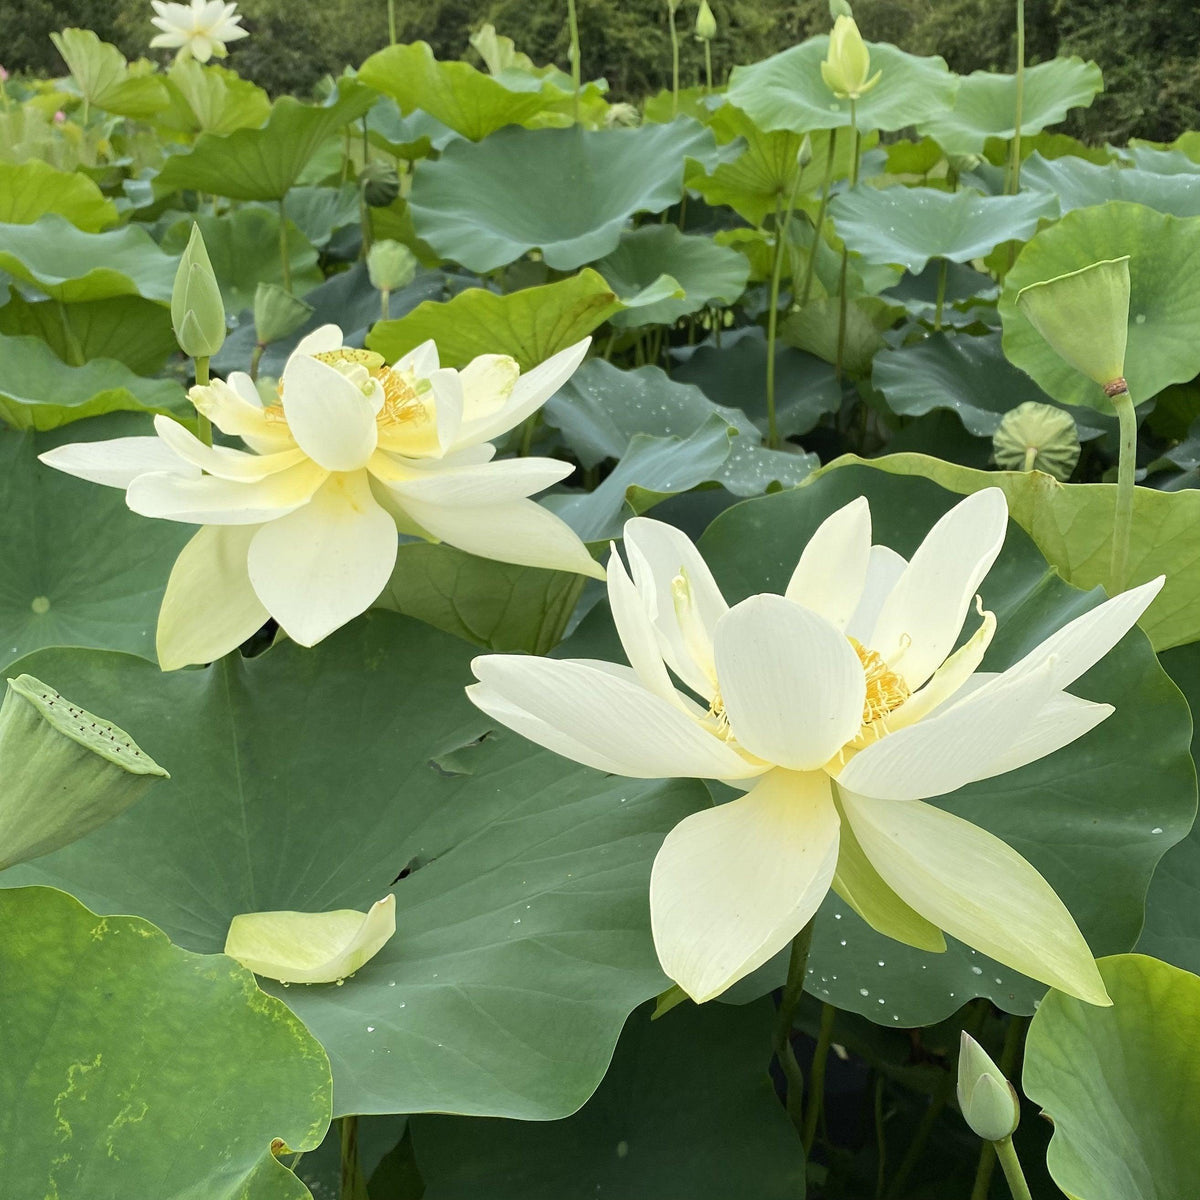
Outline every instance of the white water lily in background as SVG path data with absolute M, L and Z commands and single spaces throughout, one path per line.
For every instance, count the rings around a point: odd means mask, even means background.
M 290 357 L 280 380 L 278 402 L 264 406 L 249 375 L 240 373 L 191 390 L 193 405 L 225 434 L 241 438 L 249 450 L 205 445 L 178 422 L 160 415 L 154 419 L 157 435 L 61 446 L 40 456 L 44 463 L 80 478 L 125 489 L 128 506 L 142 515 L 204 526 L 182 551 L 171 573 L 160 613 L 156 646 L 163 669 L 211 661 L 238 646 L 272 616 L 292 639 L 309 647 L 367 609 L 384 590 L 396 561 L 399 530 L 495 560 L 605 577 L 579 538 L 562 520 L 527 497 L 570 475 L 572 464 L 530 456 L 496 461 L 491 440 L 526 419 L 568 379 L 587 352 L 587 338 L 522 374 L 513 358 L 484 354 L 460 370 L 440 368 L 436 346 L 427 341 L 390 368 L 377 353 L 343 347 L 341 330 L 329 324 L 304 337 Z
M 236 13 L 236 3 L 224 3 L 220 0 L 193 0 L 188 4 L 152 0 L 152 6 L 158 15 L 150 20 L 161 32 L 151 40 L 151 48 L 175 49 L 179 58 L 192 57 L 203 64 L 212 57 L 224 58 L 227 54 L 226 43 L 247 37 L 247 31 L 240 27 L 241 15 Z
M 936 523 L 910 561 L 871 540 L 870 506 L 862 497 L 827 518 L 807 544 L 784 595 L 759 594 L 729 608 L 699 553 L 684 534 L 660 522 L 638 517 L 624 527 L 632 579 L 614 549 L 606 576 L 614 621 L 630 664 L 495 655 L 476 658 L 470 696 L 483 711 L 542 746 L 599 770 L 635 778 L 698 777 L 731 782 L 746 794 L 686 818 L 669 833 L 654 862 L 650 890 L 653 935 L 664 971 L 698 1002 L 714 997 L 780 951 L 811 920 L 831 886 L 877 930 L 926 949 L 945 949 L 941 930 L 1032 977 L 1099 1005 L 1109 1003 L 1091 953 L 1065 906 L 1035 869 L 995 835 L 924 801 L 1032 762 L 1080 738 L 1114 710 L 1064 691 L 1131 628 L 1162 586 L 1162 578 L 1108 600 L 1064 627 L 1002 674 L 977 671 L 997 624 L 987 612 L 966 644 L 954 650 L 981 583 L 1000 551 L 1008 523 L 1005 496 L 993 487 L 966 498 Z

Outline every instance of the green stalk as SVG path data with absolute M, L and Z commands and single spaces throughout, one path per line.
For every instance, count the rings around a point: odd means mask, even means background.
M 836 148 L 837 129 L 829 130 L 829 142 L 818 210 L 814 225 L 814 241 L 806 266 L 805 275 L 798 303 L 799 307 L 804 307 L 809 301 L 816 257 L 821 235 L 824 218 L 828 203 Z
M 285 291 L 291 293 L 292 289 L 289 251 L 287 233 L 286 198 L 286 193 L 278 201 L 280 222 L 279 231 L 279 245 L 281 261 L 282 283 Z
M 581 66 L 581 52 L 579 30 L 575 0 L 568 0 L 568 15 L 570 39 L 570 48 L 569 52 L 574 93 L 573 120 L 575 124 L 579 124 L 580 118 Z
M 783 260 L 788 243 L 788 237 L 798 188 L 802 172 L 798 168 L 787 203 L 786 209 L 782 213 L 776 196 L 774 253 L 768 313 L 766 379 L 766 391 L 768 422 L 768 446 L 774 450 L 780 445 L 776 416 L 775 367 L 775 352 L 777 339 L 778 305 Z
M 366 1195 L 358 1151 L 358 1135 L 357 1116 L 349 1115 L 340 1118 L 341 1129 L 340 1194 L 341 1200 L 359 1200 Z
M 1132 524 L 1136 468 L 1137 426 L 1133 402 L 1127 389 L 1111 397 L 1117 412 L 1120 436 L 1117 494 L 1114 518 L 1110 584 L 1113 595 L 1125 589 L 1129 548 Z
M 848 248 L 843 244 L 841 259 L 839 287 L 839 317 L 835 369 L 835 378 L 840 383 L 842 379 L 848 308 L 847 281 L 848 265 Z M 861 150 L 861 136 L 856 123 L 855 100 L 850 97 L 850 122 L 854 132 L 854 141 L 852 159 L 850 187 L 855 187 L 858 180 L 859 159 Z
M 804 1077 L 792 1047 L 791 1038 L 795 1015 L 802 995 L 806 976 L 806 966 L 812 939 L 814 920 L 810 920 L 792 941 L 787 977 L 784 986 L 774 1032 L 774 1050 L 786 1080 L 786 1110 L 797 1132 L 803 1134 L 804 1123 L 803 1110 Z
M 707 38 L 704 43 L 706 82 L 706 96 L 712 93 L 712 70 L 711 43 Z
M 381 289 L 381 319 L 385 321 L 390 320 L 390 291 L 387 289 Z
M 1014 135 L 1011 146 L 1010 177 L 1011 191 L 1014 195 L 1019 189 L 1021 154 L 1021 129 L 1023 118 L 1023 98 L 1025 63 L 1025 39 L 1024 0 L 1017 0 L 1017 61 Z
M 1004 1173 L 1014 1200 L 1032 1200 L 1032 1196 L 1010 1136 L 995 1144 L 996 1153 Z
M 81 344 L 71 326 L 65 304 L 60 300 L 55 300 L 57 307 L 66 345 L 68 363 L 73 366 L 84 366 L 86 359 Z
M 837 1010 L 828 1003 L 823 1003 L 817 1042 L 811 1072 L 809 1095 L 805 1116 L 803 1134 L 803 1143 L 806 1155 L 811 1151 L 823 1106 L 825 1077 L 828 1055 L 832 1039 Z
M 261 359 L 266 347 L 265 343 L 257 342 L 253 351 L 249 367 L 249 374 L 252 381 L 257 381 L 258 373 Z
M 197 386 L 207 386 L 210 380 L 209 365 L 209 356 L 199 356 L 194 359 L 194 366 L 195 382 Z M 202 413 L 198 413 L 198 437 L 207 447 L 212 445 L 212 432 L 210 419 Z
M 901 1196 L 910 1173 L 920 1160 L 933 1128 L 947 1105 L 955 1084 L 955 1074 L 947 1069 L 940 1080 L 936 1094 L 932 1097 L 910 1141 L 904 1157 L 889 1185 L 886 1194 L 889 1199 Z
M 1024 1032 L 1028 1024 L 1028 1018 L 1012 1017 L 1007 1028 L 1004 1043 L 998 1065 L 1001 1072 L 1007 1079 L 1013 1077 Z M 997 1158 L 996 1144 L 984 1141 L 982 1146 L 970 1200 L 987 1200 L 990 1184 Z
M 675 18 L 675 7 L 677 0 L 668 0 L 668 7 L 669 25 L 672 48 L 672 116 L 678 115 L 679 67 L 680 60 L 678 35 Z
M 873 1109 L 878 1160 L 875 1193 L 876 1200 L 883 1198 L 886 1175 L 886 1137 L 883 1116 L 883 1097 L 885 1086 L 885 1077 L 880 1072 L 877 1076 L 874 1091 Z
M 387 5 L 389 37 L 389 44 L 395 45 L 397 41 L 395 17 L 395 0 L 388 0 Z
M 935 331 L 940 331 L 942 326 L 944 303 L 948 277 L 948 260 L 943 258 L 940 265 L 936 299 L 935 322 Z

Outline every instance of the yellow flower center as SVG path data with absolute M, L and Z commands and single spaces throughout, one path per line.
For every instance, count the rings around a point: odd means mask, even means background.
M 900 676 L 893 671 L 879 653 L 865 647 L 854 638 L 848 638 L 863 667 L 866 678 L 866 690 L 862 720 L 863 726 L 869 726 L 901 705 L 911 696 L 911 690 Z

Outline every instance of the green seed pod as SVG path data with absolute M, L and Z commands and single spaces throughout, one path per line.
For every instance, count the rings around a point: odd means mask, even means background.
M 225 314 L 219 287 L 198 225 L 193 223 L 192 232 L 176 273 L 171 302 L 172 323 L 178 344 L 185 354 L 193 358 L 207 358 L 217 353 L 225 340 L 226 330 Z
M 695 38 L 704 41 L 711 41 L 717 36 L 717 25 L 715 16 L 707 0 L 701 0 L 695 23 Z
M 987 1141 L 998 1142 L 1012 1135 L 1019 1122 L 1019 1102 L 1015 1090 L 980 1045 L 964 1030 L 961 1035 L 957 1088 L 958 1101 L 965 1121 L 976 1135 Z
M 375 161 L 367 163 L 359 173 L 359 181 L 367 204 L 371 207 L 387 207 L 400 195 L 400 179 L 395 167 L 383 162 Z
M 169 778 L 168 773 L 143 752 L 124 731 L 70 703 L 34 677 L 24 674 L 10 680 L 0 711 L 0 869 L 49 853 L 86 835 L 135 803 L 155 778 Z
M 367 268 L 371 284 L 381 292 L 397 291 L 412 282 L 417 268 L 417 259 L 408 247 L 394 240 L 386 239 L 375 242 L 367 254 Z
M 993 435 L 993 451 L 997 465 L 1006 470 L 1040 470 L 1061 481 L 1067 481 L 1080 458 L 1080 443 L 1074 417 L 1061 409 L 1034 401 L 1028 401 L 1009 411 Z
M 276 284 L 259 282 L 256 288 L 253 307 L 256 341 L 261 345 L 269 345 L 285 338 L 297 330 L 314 311 L 313 307 Z

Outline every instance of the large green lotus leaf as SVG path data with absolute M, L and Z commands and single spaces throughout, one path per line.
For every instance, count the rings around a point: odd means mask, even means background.
M 799 133 L 845 127 L 851 124 L 850 101 L 835 98 L 821 76 L 820 65 L 828 53 L 829 37 L 822 34 L 755 64 L 733 68 L 726 99 L 745 112 L 762 131 L 787 130 Z M 893 131 L 924 122 L 952 106 L 958 81 L 940 57 L 916 57 L 885 43 L 868 42 L 871 72 L 881 71 L 879 82 L 856 102 L 856 126 L 864 131 Z
M 460 135 L 419 107 L 404 116 L 394 99 L 385 96 L 379 98 L 366 117 L 369 141 L 396 156 L 412 160 L 424 157 L 434 150 L 440 151 L 447 143 Z
M 418 108 L 460 135 L 477 142 L 504 126 L 522 124 L 563 99 L 563 93 L 550 82 L 530 77 L 520 89 L 510 86 L 462 61 L 439 62 L 426 42 L 392 45 L 372 55 L 362 65 L 357 78 L 395 100 L 404 116 Z
M 131 295 L 164 302 L 170 299 L 178 260 L 164 253 L 144 229 L 136 225 L 99 233 L 84 232 L 61 215 L 48 212 L 30 224 L 0 224 L 0 267 L 19 280 L 37 287 L 53 299 L 68 303 Z
M 251 973 L 223 956 L 195 955 L 172 945 L 152 924 L 133 916 L 96 916 L 71 896 L 50 887 L 0 890 L 0 1000 L 6 1018 L 0 1028 L 0 1171 L 7 1195 L 75 1200 L 123 1200 L 134 1195 L 166 1200 L 308 1200 L 310 1193 L 275 1155 L 316 1148 L 329 1122 L 332 1089 L 328 1059 L 320 1045 L 283 1003 L 260 992 Z
M 126 60 L 117 47 L 102 41 L 91 29 L 67 28 L 50 36 L 86 101 L 110 113 L 133 118 L 149 118 L 168 106 L 169 98 L 168 91 L 161 79 L 136 69 L 131 71 Z
M 1130 299 L 1125 374 L 1135 404 L 1149 399 L 1170 384 L 1192 380 L 1200 370 L 1200 291 L 1194 283 L 1200 270 L 1200 218 L 1176 218 L 1135 203 L 1113 202 L 1069 212 L 1026 244 L 1008 273 L 998 307 L 1004 326 L 1003 346 L 1007 356 L 1052 396 L 1064 403 L 1112 411 L 1103 389 L 1062 360 L 1016 307 L 1016 295 L 1022 288 L 1109 259 L 1129 255 Z
M 526 567 L 473 556 L 444 543 L 411 542 L 400 546 L 395 571 L 375 606 L 411 616 L 488 650 L 546 654 L 560 641 L 584 586 L 583 575 Z
M 357 226 L 361 218 L 359 193 L 355 184 L 349 182 L 339 186 L 298 186 L 289 191 L 286 202 L 286 215 L 300 230 L 312 245 L 321 248 L 326 246 L 335 233 L 350 226 Z M 265 202 L 256 202 L 263 204 L 267 211 L 277 212 L 276 206 L 267 206 Z
M 897 264 L 918 275 L 932 258 L 943 258 L 960 264 L 985 256 L 998 245 L 1011 240 L 1026 241 L 1037 229 L 1040 218 L 1058 215 L 1053 199 L 1039 192 L 1009 196 L 986 196 L 966 190 L 951 192 L 925 187 L 891 187 L 880 189 L 862 186 L 835 196 L 829 207 L 838 233 L 848 248 L 872 264 Z
M 1096 954 L 1125 951 L 1133 945 L 1141 927 L 1146 889 L 1159 858 L 1186 835 L 1196 811 L 1196 779 L 1190 755 L 1190 716 L 1180 692 L 1161 669 L 1146 638 L 1137 629 L 1070 689 L 1089 700 L 1113 702 L 1117 710 L 1099 729 L 1052 756 L 996 778 L 974 784 L 931 802 L 1000 836 L 1038 868 L 1066 903 Z M 885 1025 L 908 1027 L 940 1021 L 974 996 L 985 996 L 1006 1012 L 1029 1013 L 1047 989 L 951 939 L 945 954 L 929 954 L 878 935 L 832 892 L 817 917 L 807 988 L 817 997 Z M 825 472 L 799 489 L 745 502 L 717 517 L 700 546 L 731 603 L 758 590 L 782 592 L 803 547 L 823 518 L 861 494 L 870 500 L 874 540 L 910 556 L 934 522 L 959 498 L 926 480 L 898 478 L 853 464 Z M 997 616 L 998 630 L 982 669 L 1002 670 L 1103 597 L 1098 590 L 1082 593 L 1061 580 L 1021 530 L 1010 524 L 1004 550 L 980 589 L 985 606 Z M 780 958 L 758 977 L 758 992 L 779 984 L 786 965 Z
M 767 1074 L 775 1007 L 766 999 L 738 1008 L 712 1004 L 679 1008 L 654 1022 L 644 1008 L 629 1018 L 605 1081 L 582 1111 L 564 1121 L 537 1124 L 422 1115 L 411 1122 L 413 1145 L 425 1184 L 424 1200 L 588 1200 L 598 1195 L 613 1200 L 686 1197 L 698 1200 L 743 1196 L 761 1200 L 803 1200 L 805 1185 L 804 1153 Z
M 525 371 L 588 335 L 622 307 L 603 277 L 587 268 L 574 277 L 500 296 L 483 288 L 471 288 L 446 301 L 425 301 L 401 319 L 378 322 L 366 337 L 366 346 L 393 362 L 430 337 L 437 343 L 442 366 L 461 367 L 480 354 L 499 353 L 511 355 Z
M 1079 588 L 1103 587 L 1114 594 L 1110 574 L 1116 487 L 1111 484 L 1063 484 L 1041 472 L 977 470 L 917 453 L 901 453 L 870 460 L 871 467 L 894 474 L 922 476 L 962 495 L 997 485 L 1006 493 L 1011 519 L 1021 526 L 1064 579 Z M 1170 493 L 1139 486 L 1135 491 L 1127 586 L 1133 586 L 1165 574 L 1167 583 L 1139 623 L 1158 651 L 1200 640 L 1200 606 L 1195 602 L 1200 583 L 1200 491 L 1186 490 Z M 847 456 L 838 463 L 862 462 Z
M 647 889 L 651 861 L 667 829 L 704 803 L 704 789 L 694 781 L 642 782 L 609 777 L 569 762 L 494 727 L 464 696 L 473 646 L 393 613 L 371 612 L 310 650 L 286 642 L 251 660 L 232 655 L 208 668 L 163 674 L 153 664 L 111 653 L 53 650 L 31 656 L 22 664 L 91 710 L 116 712 L 146 752 L 173 765 L 154 803 L 135 807 L 82 842 L 4 875 L 11 883 L 66 881 L 91 908 L 145 915 L 190 950 L 219 950 L 232 916 L 246 911 L 365 908 L 395 887 L 398 933 L 343 986 L 263 985 L 284 999 L 326 1048 L 333 1064 L 337 1112 L 439 1111 L 545 1119 L 573 1112 L 599 1083 L 627 1013 L 667 986 L 651 945 Z
M 255 129 L 244 128 L 227 135 L 202 134 L 190 150 L 169 156 L 154 181 L 155 194 L 161 197 L 182 189 L 192 189 L 237 200 L 279 200 L 299 181 L 306 166 L 329 137 L 367 111 L 375 99 L 371 90 L 353 82 L 343 82 L 333 103 L 322 105 L 307 105 L 288 95 L 276 100 L 266 125 Z
M 116 207 L 92 180 L 81 174 L 63 171 L 37 159 L 21 163 L 0 162 L 0 222 L 11 224 L 30 224 L 46 213 L 57 213 L 79 228 L 89 232 L 96 232 L 117 221 Z
M 488 272 L 539 248 L 546 263 L 556 270 L 571 270 L 612 253 L 626 224 L 636 212 L 656 213 L 681 200 L 685 159 L 716 163 L 716 151 L 712 133 L 688 117 L 665 125 L 646 124 L 638 128 L 589 131 L 579 126 L 557 129 L 504 128 L 478 144 L 465 140 L 449 143 L 437 161 L 426 160 L 416 165 L 409 205 L 416 233 L 440 254 L 477 272 Z
M 46 343 L 62 361 L 79 366 L 97 358 L 114 359 L 139 375 L 152 375 L 161 370 L 169 357 L 179 353 L 167 305 L 135 296 L 116 296 L 105 299 L 65 304 L 52 300 L 30 302 L 15 294 L 0 310 L 0 333 L 12 336 L 36 336 Z
M 672 379 L 697 385 L 716 404 L 740 409 L 748 414 L 764 435 L 768 432 L 766 405 L 766 377 L 767 351 L 765 335 L 759 327 L 726 332 L 719 342 L 705 342 L 672 367 Z M 825 415 L 839 410 L 842 393 L 831 366 L 816 357 L 782 344 L 776 347 L 775 362 L 776 416 L 780 435 L 787 437 L 809 433 Z
M 1041 191 L 1054 197 L 1063 213 L 1076 209 L 1102 204 L 1110 200 L 1131 201 L 1179 217 L 1200 217 L 1200 174 L 1192 173 L 1161 174 L 1111 163 L 1096 165 L 1072 156 L 1049 159 L 1034 154 L 1022 167 L 1021 180 L 1023 186 Z
M 991 438 L 1007 412 L 1021 404 L 1031 401 L 1059 406 L 1028 377 L 1004 358 L 998 333 L 976 336 L 954 336 L 935 332 L 923 340 L 880 353 L 873 362 L 872 385 L 883 394 L 891 411 L 902 416 L 922 416 L 938 408 L 954 411 L 970 434 Z M 1104 430 L 1104 421 L 1093 409 L 1067 409 L 1075 419 L 1080 438 L 1098 437 Z
M 935 139 L 948 154 L 981 153 L 988 138 L 1011 139 L 1015 134 L 1016 98 L 1016 76 L 983 71 L 976 71 L 961 79 L 954 105 L 918 122 L 919 132 Z M 1094 62 L 1072 57 L 1058 58 L 1029 67 L 1024 72 L 1021 125 L 1023 135 L 1034 135 L 1063 120 L 1070 109 L 1088 106 L 1103 87 L 1100 68 Z
M 121 410 L 162 412 L 180 408 L 185 402 L 183 388 L 174 380 L 141 378 L 116 360 L 97 358 L 80 367 L 67 366 L 39 337 L 6 337 L 0 333 L 0 420 L 15 428 L 45 431 L 85 418 Z
M 213 63 L 203 65 L 190 58 L 178 58 L 172 66 L 165 80 L 171 99 L 171 111 L 159 115 L 155 124 L 192 133 L 230 134 L 236 130 L 261 126 L 268 119 L 271 110 L 270 99 L 265 91 L 250 81 L 241 79 L 236 72 Z
M 151 433 L 148 418 L 116 413 L 45 434 L 0 429 L 0 543 L 5 557 L 0 577 L 0 666 L 46 645 L 109 647 L 153 658 L 157 611 L 173 561 L 193 531 L 185 525 L 139 517 L 127 509 L 122 491 L 78 480 L 39 463 L 35 455 L 61 443 Z
M 248 206 L 217 216 L 204 214 L 190 215 L 170 226 L 162 242 L 165 251 L 182 254 L 187 245 L 193 223 L 199 227 L 220 288 L 226 312 L 235 313 L 252 306 L 258 282 L 283 284 L 280 250 L 280 216 L 266 207 Z M 292 221 L 287 221 L 287 239 L 291 286 L 294 294 L 301 296 L 323 282 L 316 249 Z
M 671 324 L 680 317 L 697 311 L 709 304 L 724 306 L 733 304 L 745 289 L 749 273 L 749 263 L 745 256 L 706 237 L 682 234 L 675 225 L 649 225 L 621 234 L 617 247 L 594 266 L 619 296 L 632 295 L 651 285 L 663 275 L 671 277 L 683 289 L 683 295 L 614 314 L 612 322 L 615 327 L 622 328 L 652 324 Z
M 1177 148 L 1168 148 L 1156 143 L 1133 139 L 1121 149 L 1111 148 L 1124 160 L 1132 164 L 1134 168 L 1158 174 L 1194 174 L 1200 171 L 1200 164 L 1182 149 L 1187 133 L 1176 142 Z
M 1114 1005 L 1100 1009 L 1053 990 L 1032 1020 L 1026 1044 L 1022 1081 L 1025 1092 L 1053 1123 L 1054 1132 L 1047 1154 L 1047 1169 L 1063 1193 L 1080 1200 L 1173 1200 L 1193 1194 L 1200 1165 L 1200 1029 L 1195 1018 L 1200 1006 L 1200 977 L 1147 956 L 1130 954 L 1107 958 L 1098 965 Z

